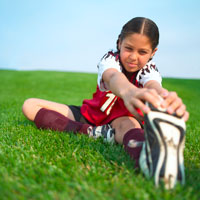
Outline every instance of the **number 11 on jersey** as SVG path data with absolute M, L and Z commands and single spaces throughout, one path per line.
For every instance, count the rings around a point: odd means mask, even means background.
M 105 102 L 101 107 L 100 110 L 103 112 L 107 111 L 106 112 L 106 114 L 109 115 L 112 108 L 114 104 L 117 99 L 117 96 L 111 93 L 106 94 L 106 98 L 107 96 L 108 98 Z

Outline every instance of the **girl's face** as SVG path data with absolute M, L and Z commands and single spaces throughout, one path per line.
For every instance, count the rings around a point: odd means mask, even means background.
M 133 33 L 124 38 L 122 41 L 119 41 L 119 47 L 118 45 L 120 52 L 120 60 L 127 72 L 135 72 L 139 70 L 144 67 L 149 60 L 149 59 L 153 57 L 153 56 L 157 50 L 157 48 L 153 50 L 152 49 L 151 43 L 148 37 L 144 35 L 136 33 Z

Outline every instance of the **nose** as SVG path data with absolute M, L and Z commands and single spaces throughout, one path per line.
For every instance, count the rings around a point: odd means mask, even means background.
M 130 56 L 128 57 L 132 60 L 136 60 L 137 58 L 137 53 L 135 52 L 131 52 Z

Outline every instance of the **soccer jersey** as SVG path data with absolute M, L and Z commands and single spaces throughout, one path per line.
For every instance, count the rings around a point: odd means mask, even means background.
M 124 69 L 120 62 L 119 56 L 118 52 L 110 51 L 101 59 L 98 65 L 98 72 L 97 87 L 96 91 L 93 95 L 93 98 L 89 100 L 84 100 L 81 109 L 81 113 L 88 121 L 97 126 L 109 123 L 113 120 L 120 117 L 125 116 L 134 116 L 126 108 L 122 99 L 113 94 L 108 88 L 105 82 L 103 81 L 102 76 L 105 71 L 110 68 L 116 69 L 120 72 L 124 73 Z M 160 74 L 157 69 L 155 63 L 149 61 L 140 71 L 134 72 L 132 76 L 129 81 L 137 87 L 143 87 L 149 80 L 154 80 L 161 84 L 162 80 Z M 138 108 L 138 113 L 142 115 L 142 113 Z

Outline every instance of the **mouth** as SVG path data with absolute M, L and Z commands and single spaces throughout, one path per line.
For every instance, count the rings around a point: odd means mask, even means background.
M 138 66 L 138 64 L 132 63 L 127 63 L 129 67 L 134 68 Z

